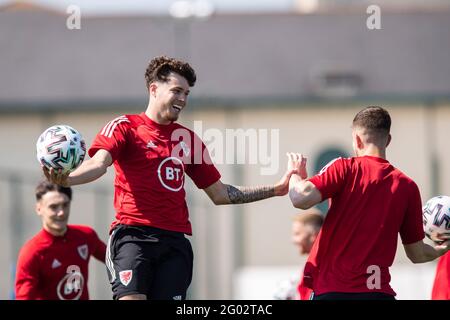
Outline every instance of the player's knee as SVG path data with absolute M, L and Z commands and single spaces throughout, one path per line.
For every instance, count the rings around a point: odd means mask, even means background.
M 130 295 L 126 295 L 119 298 L 119 300 L 147 300 L 147 298 L 145 294 L 132 294 Z

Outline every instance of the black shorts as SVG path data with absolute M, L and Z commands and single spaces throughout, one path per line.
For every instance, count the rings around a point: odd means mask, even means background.
M 164 230 L 152 227 L 140 226 L 119 225 L 113 229 L 109 239 L 105 263 L 107 268 L 109 280 L 112 286 L 113 298 L 118 299 L 124 296 L 134 294 L 145 294 L 149 300 L 182 300 L 186 299 L 186 293 L 192 279 L 193 263 L 193 254 L 191 244 L 183 233 Z
M 396 300 L 394 296 L 392 295 L 380 292 L 372 292 L 352 293 L 334 292 L 325 293 L 320 295 L 314 295 L 312 300 Z

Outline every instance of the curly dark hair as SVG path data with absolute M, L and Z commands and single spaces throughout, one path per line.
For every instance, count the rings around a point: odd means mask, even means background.
M 186 62 L 165 56 L 159 56 L 152 59 L 149 64 L 147 68 L 145 73 L 145 77 L 147 89 L 152 82 L 157 81 L 167 82 L 169 76 L 171 72 L 176 73 L 182 76 L 187 80 L 190 87 L 194 87 L 196 80 L 196 76 L 195 72 L 191 66 Z

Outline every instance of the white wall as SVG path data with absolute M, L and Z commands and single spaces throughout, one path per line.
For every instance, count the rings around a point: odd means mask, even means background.
M 254 267 L 244 267 L 237 270 L 234 277 L 235 289 L 233 295 L 233 299 L 240 300 L 274 300 L 277 293 L 288 291 L 286 283 L 299 278 L 300 271 L 300 267 L 293 266 L 277 267 Z M 419 265 L 407 264 L 397 264 L 390 269 L 391 277 L 391 286 L 397 294 L 396 299 L 401 300 L 430 300 L 436 265 L 433 263 Z

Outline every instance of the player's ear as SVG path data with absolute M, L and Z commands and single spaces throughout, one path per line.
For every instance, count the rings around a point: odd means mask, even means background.
M 363 141 L 358 133 L 355 134 L 356 144 L 358 149 L 362 149 L 364 148 L 364 144 Z
M 157 84 L 154 82 L 152 82 L 149 86 L 149 92 L 150 96 L 151 96 L 155 97 L 156 95 Z
M 387 138 L 386 148 L 388 146 L 389 146 L 390 143 L 392 138 L 391 134 L 389 134 Z
M 35 211 L 38 216 L 41 216 L 41 202 L 39 201 L 37 201 L 35 205 Z

